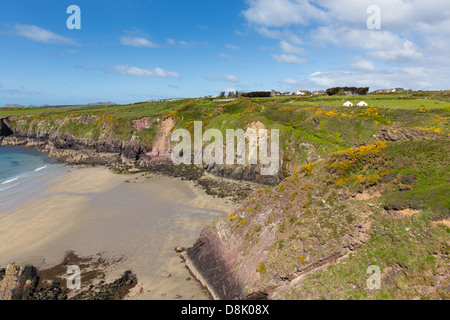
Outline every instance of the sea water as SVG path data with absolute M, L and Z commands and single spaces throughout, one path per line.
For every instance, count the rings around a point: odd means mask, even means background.
M 18 146 L 0 146 L 0 215 L 3 211 L 14 209 L 32 197 L 42 192 L 48 184 L 63 173 L 63 166 L 57 163 L 46 155 L 37 150 Z

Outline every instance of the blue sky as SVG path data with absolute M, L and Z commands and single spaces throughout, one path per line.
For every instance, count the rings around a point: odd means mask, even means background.
M 446 0 L 308 0 L 213 0 L 125 0 L 79 0 L 11 1 L 0 0 L 0 106 L 9 103 L 26 105 L 81 104 L 103 101 L 126 103 L 163 98 L 215 95 L 222 91 L 234 90 L 243 91 L 275 89 L 281 91 L 325 89 L 334 86 L 368 86 L 373 90 L 388 87 L 400 87 L 416 89 L 448 89 L 450 65 L 450 2 Z M 70 4 L 81 8 L 81 30 L 68 30 L 66 22 L 70 15 L 65 12 Z M 375 3 L 380 9 L 381 29 L 371 30 L 366 26 L 371 14 L 366 9 Z

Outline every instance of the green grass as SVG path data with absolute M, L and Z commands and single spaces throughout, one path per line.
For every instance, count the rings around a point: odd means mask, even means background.
M 293 293 L 288 294 L 288 298 L 293 299 L 305 298 L 316 299 L 323 297 L 330 299 L 349 299 L 354 300 L 365 299 L 380 300 L 425 298 L 426 299 L 442 299 L 446 300 L 450 298 L 449 292 L 441 289 L 434 290 L 429 296 L 420 293 L 414 288 L 437 286 L 437 277 L 432 275 L 442 273 L 445 262 L 442 256 L 450 254 L 450 248 L 446 242 L 450 230 L 444 226 L 433 227 L 427 219 L 397 219 L 389 217 L 374 216 L 373 227 L 371 234 L 371 240 L 362 248 L 352 254 L 345 262 L 333 265 L 310 276 Z M 370 276 L 367 272 L 368 266 L 378 266 L 381 271 L 381 290 L 368 290 L 367 281 Z
M 395 109 L 439 109 L 450 108 L 450 101 L 443 99 L 439 96 L 417 97 L 410 95 L 405 96 L 406 99 L 401 99 L 397 98 L 402 94 L 374 95 L 369 95 L 363 96 L 330 96 L 310 97 L 297 99 L 292 105 L 299 106 L 322 106 L 343 107 L 343 104 L 347 101 L 351 101 L 356 107 L 356 104 L 362 101 L 366 102 L 369 107 Z
M 394 144 L 390 144 L 385 153 L 393 164 L 391 174 L 395 175 L 399 178 L 396 185 L 387 189 L 384 198 L 387 206 L 399 209 L 410 207 L 417 209 L 429 209 L 433 211 L 432 218 L 441 218 L 450 216 L 450 182 L 448 174 L 450 171 L 450 161 L 448 156 L 450 153 L 450 144 L 448 140 L 439 140 L 435 141 L 425 141 L 405 142 Z
M 170 116 L 174 119 L 176 128 L 185 128 L 193 133 L 194 121 L 202 121 L 204 130 L 211 128 L 217 128 L 225 134 L 225 130 L 240 128 L 245 130 L 251 123 L 258 121 L 263 123 L 268 129 L 280 129 L 280 144 L 286 159 L 301 165 L 306 163 L 307 156 L 324 157 L 333 152 L 371 143 L 374 135 L 383 128 L 394 127 L 407 127 L 450 135 L 449 102 L 440 96 L 428 96 L 414 97 L 410 95 L 405 100 L 399 100 L 397 95 L 370 95 L 351 98 L 388 106 L 386 108 L 340 107 L 343 97 L 329 97 L 299 98 L 294 96 L 250 99 L 246 98 L 228 101 L 205 99 L 186 99 L 173 101 L 145 102 L 127 105 L 96 107 L 78 107 L 15 109 L 0 109 L 0 117 L 17 116 L 19 120 L 10 119 L 10 125 L 27 130 L 31 128 L 35 131 L 53 127 L 79 138 L 98 139 L 108 139 L 128 141 L 135 132 L 142 145 L 150 147 L 158 133 L 158 123 Z M 153 124 L 151 128 L 136 132 L 132 120 L 149 117 Z M 304 150 L 298 147 L 304 143 L 311 145 L 312 150 Z M 420 106 L 425 98 L 429 105 L 425 108 Z

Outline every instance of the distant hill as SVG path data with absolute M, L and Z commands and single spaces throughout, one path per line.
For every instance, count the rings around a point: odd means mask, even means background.
M 113 102 L 98 102 L 96 103 L 92 103 L 84 105 L 85 106 L 91 107 L 106 106 L 112 106 L 119 105 Z M 15 104 L 6 104 L 2 107 L 5 108 L 37 108 L 37 106 L 32 105 L 26 106 Z M 70 107 L 73 105 L 54 105 L 54 106 L 46 104 L 44 104 L 39 107 L 47 108 L 58 107 Z M 77 105 L 80 106 L 84 106 L 82 105 Z
M 116 103 L 112 102 L 99 102 L 97 103 L 91 103 L 86 105 L 89 106 L 104 106 L 113 105 L 117 105 Z
M 6 104 L 2 107 L 7 108 L 24 108 L 26 107 L 21 105 L 15 104 Z

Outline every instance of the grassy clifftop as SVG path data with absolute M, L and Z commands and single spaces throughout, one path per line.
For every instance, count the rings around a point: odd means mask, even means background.
M 202 121 L 204 130 L 214 127 L 223 131 L 227 129 L 245 128 L 259 121 L 267 128 L 280 130 L 281 148 L 283 153 L 285 176 L 290 175 L 302 165 L 318 160 L 333 152 L 369 144 L 378 140 L 432 139 L 448 137 L 450 133 L 449 116 L 450 102 L 439 97 L 416 97 L 412 95 L 405 99 L 399 99 L 395 95 L 370 96 L 351 97 L 354 101 L 363 99 L 370 105 L 366 107 L 338 107 L 350 97 L 327 97 L 301 98 L 293 97 L 250 99 L 246 98 L 230 101 L 203 99 L 188 99 L 172 101 L 138 103 L 122 106 L 46 108 L 20 109 L 0 109 L 0 118 L 8 118 L 9 125 L 22 131 L 33 132 L 57 131 L 70 134 L 78 138 L 102 141 L 108 139 L 123 141 L 134 140 L 141 145 L 149 148 L 154 145 L 155 139 L 161 130 L 161 123 L 166 119 L 171 118 L 175 121 L 173 129 L 184 128 L 193 132 L 194 121 Z M 394 133 L 390 132 L 398 127 L 404 131 Z M 381 132 L 385 135 L 373 136 Z

